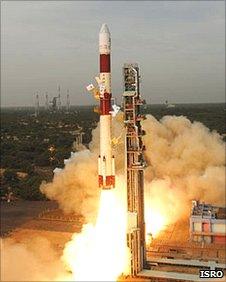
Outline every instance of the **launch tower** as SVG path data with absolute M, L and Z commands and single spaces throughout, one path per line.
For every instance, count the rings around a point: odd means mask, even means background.
M 145 163 L 143 153 L 145 147 L 143 144 L 142 137 L 145 133 L 141 126 L 141 120 L 145 118 L 140 111 L 140 106 L 145 102 L 141 99 L 139 83 L 139 69 L 137 64 L 124 64 L 123 70 L 124 84 L 123 102 L 124 112 L 124 121 L 126 128 L 125 146 L 126 156 L 126 172 L 127 186 L 128 220 L 127 240 L 127 244 L 131 251 L 131 266 L 130 271 L 132 276 L 135 276 L 144 268 L 146 259 L 145 244 L 145 233 L 144 210 L 144 173 Z
M 58 95 L 57 99 L 58 97 L 57 102 L 57 109 L 58 111 L 61 110 L 61 97 L 60 88 L 60 84 L 58 87 Z
M 66 110 L 68 114 L 70 111 L 70 100 L 69 91 L 67 88 L 67 92 L 66 103 Z
M 39 113 L 39 96 L 40 95 L 36 94 L 35 99 L 35 117 L 38 117 Z
M 47 112 L 49 109 L 49 101 L 48 94 L 46 91 L 46 93 L 45 100 L 46 98 L 45 103 L 45 108 Z

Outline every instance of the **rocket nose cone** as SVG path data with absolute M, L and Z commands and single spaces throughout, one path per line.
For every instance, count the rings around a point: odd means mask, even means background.
M 110 34 L 109 28 L 108 27 L 106 23 L 105 23 L 103 24 L 102 25 L 100 31 L 100 33 L 106 33 Z

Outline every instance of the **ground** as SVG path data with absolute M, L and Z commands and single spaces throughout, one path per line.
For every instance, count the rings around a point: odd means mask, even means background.
M 167 227 L 168 228 L 160 233 L 157 238 L 153 240 L 151 244 L 147 248 L 147 256 L 151 258 L 152 257 L 157 257 L 184 259 L 200 259 L 205 261 L 211 260 L 215 260 L 221 263 L 226 263 L 225 252 L 225 245 L 217 244 L 206 244 L 202 246 L 200 243 L 190 242 L 189 233 L 189 224 L 187 220 L 181 221 Z
M 1 205 L 1 229 L 0 234 L 1 236 L 5 236 L 11 231 L 25 223 L 33 218 L 38 216 L 39 213 L 45 209 L 57 207 L 56 203 L 52 201 L 15 201 L 8 203 L 2 200 Z
M 52 201 L 16 201 L 10 203 L 2 202 L 1 211 L 1 236 L 13 238 L 16 242 L 24 242 L 34 237 L 44 237 L 50 241 L 52 245 L 59 254 L 62 254 L 65 243 L 69 241 L 75 232 L 80 232 L 82 227 L 83 218 L 78 215 L 63 215 L 63 212 L 58 209 L 56 202 Z
M 31 238 L 40 236 L 48 239 L 53 247 L 61 257 L 66 242 L 69 242 L 74 232 L 80 232 L 84 221 L 80 215 L 69 214 L 65 215 L 57 208 L 57 204 L 52 201 L 18 201 L 9 203 L 3 202 L 1 208 L 1 237 L 12 237 L 16 242 L 25 242 Z M 204 245 L 190 242 L 189 237 L 189 225 L 187 221 L 181 221 L 168 227 L 157 236 L 147 248 L 147 261 L 155 261 L 163 259 L 200 260 L 204 263 L 213 260 L 219 263 L 225 263 L 225 246 L 216 244 Z M 183 265 L 175 265 L 165 264 L 159 263 L 149 264 L 151 270 L 166 271 L 171 271 L 179 273 L 198 274 L 199 267 Z M 168 279 L 155 278 L 151 279 L 135 278 L 121 278 L 120 281 L 173 281 Z

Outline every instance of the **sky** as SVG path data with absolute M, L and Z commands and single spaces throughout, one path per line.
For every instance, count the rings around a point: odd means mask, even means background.
M 112 93 L 120 104 L 123 89 L 122 70 L 123 63 L 135 62 L 139 64 L 141 75 L 141 95 L 149 103 L 163 103 L 167 100 L 172 103 L 212 103 L 225 101 L 225 1 L 1 1 L 1 106 L 29 106 L 34 105 L 34 97 L 37 92 L 40 98 L 40 105 L 44 105 L 46 91 L 50 99 L 56 95 L 59 84 L 61 88 L 62 104 L 66 104 L 66 91 L 69 90 L 71 105 L 89 105 L 94 104 L 94 99 L 86 90 L 86 86 L 91 83 L 95 83 L 94 79 L 98 74 L 99 67 L 98 46 L 98 35 L 102 23 L 107 23 L 111 33 L 112 49 Z

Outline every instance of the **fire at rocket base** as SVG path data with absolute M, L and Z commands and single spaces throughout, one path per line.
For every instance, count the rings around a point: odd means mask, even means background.
M 100 110 L 99 108 L 100 116 L 100 154 L 98 160 L 98 177 L 99 187 L 103 189 L 111 189 L 115 187 L 115 162 L 114 157 L 112 154 L 111 127 L 112 129 L 111 96 L 111 70 L 110 63 L 111 43 L 111 39 L 109 30 L 107 25 L 103 24 L 100 31 L 99 36 L 99 44 L 100 66 L 100 76 L 95 78 L 100 89 L 96 89 L 92 84 L 87 86 L 87 90 L 92 91 L 96 99 L 100 100 Z

